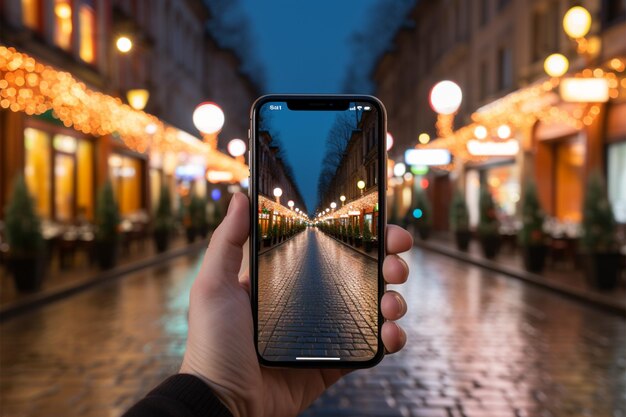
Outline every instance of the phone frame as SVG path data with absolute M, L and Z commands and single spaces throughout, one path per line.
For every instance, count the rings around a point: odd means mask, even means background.
M 385 290 L 385 283 L 382 271 L 382 267 L 385 255 L 387 209 L 386 204 L 387 174 L 387 156 L 386 143 L 387 121 L 386 111 L 382 102 L 375 97 L 367 95 L 308 95 L 282 94 L 280 95 L 265 95 L 257 99 L 251 106 L 249 140 L 249 154 L 250 178 L 248 191 L 251 205 L 250 216 L 250 240 L 249 249 L 251 292 L 251 299 L 254 327 L 254 339 L 255 349 L 260 364 L 269 367 L 302 368 L 336 368 L 359 369 L 371 367 L 380 362 L 384 357 L 385 349 L 382 339 L 382 325 L 384 321 L 381 310 L 381 300 Z M 346 100 L 350 102 L 365 102 L 376 108 L 379 120 L 378 161 L 378 179 L 379 211 L 377 228 L 378 248 L 378 349 L 374 358 L 364 361 L 273 361 L 263 358 L 258 349 L 258 263 L 257 254 L 260 247 L 257 236 L 258 210 L 258 193 L 257 180 L 258 168 L 256 144 L 257 138 L 258 116 L 263 105 L 269 102 L 294 102 L 300 104 L 310 103 L 316 107 L 310 110 L 331 111 L 335 102 L 340 107 Z M 322 109 L 318 105 L 324 106 L 325 102 L 329 107 Z

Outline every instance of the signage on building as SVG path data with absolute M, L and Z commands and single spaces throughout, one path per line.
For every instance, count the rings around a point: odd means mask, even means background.
M 186 165 L 181 165 L 176 167 L 175 172 L 176 177 L 182 179 L 190 180 L 194 180 L 200 178 L 204 176 L 205 169 L 202 165 L 188 164 Z
M 564 78 L 560 84 L 560 93 L 562 100 L 567 102 L 586 103 L 603 103 L 609 101 L 609 89 L 608 80 L 604 78 Z
M 470 154 L 474 156 L 511 156 L 516 155 L 519 151 L 519 142 L 515 139 L 511 139 L 504 141 L 485 141 L 473 139 L 467 142 L 467 149 Z
M 450 151 L 446 149 L 410 149 L 405 152 L 405 162 L 409 165 L 430 166 L 445 165 L 450 164 L 452 159 Z

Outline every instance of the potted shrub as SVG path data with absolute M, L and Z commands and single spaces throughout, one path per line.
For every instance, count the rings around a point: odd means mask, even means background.
M 36 213 L 34 203 L 28 191 L 23 175 L 19 174 L 14 180 L 12 194 L 6 209 L 6 236 L 9 247 L 8 260 L 8 268 L 13 275 L 16 288 L 20 291 L 31 292 L 39 289 L 43 279 L 45 266 L 44 243 L 41 231 L 40 220 Z
M 191 198 L 194 202 L 193 225 L 196 231 L 197 235 L 204 239 L 207 237 L 209 229 L 209 223 L 207 218 L 206 207 L 206 203 L 205 199 L 195 195 Z
M 365 251 L 369 253 L 372 249 L 372 235 L 368 225 L 365 225 L 363 229 L 363 236 L 362 238 Z
M 426 195 L 423 191 L 419 190 L 415 193 L 414 204 L 414 215 L 416 228 L 421 239 L 426 240 L 429 238 L 432 226 L 431 205 Z
M 268 223 L 268 225 L 266 233 L 262 238 L 264 247 L 270 247 L 272 243 L 272 238 L 273 238 L 272 234 L 272 230 L 271 223 Z M 259 232 L 260 235 L 263 232 Z
M 120 220 L 119 210 L 115 200 L 111 183 L 107 180 L 99 191 L 96 210 L 96 226 L 95 243 L 98 265 L 103 269 L 108 269 L 113 267 L 117 262 L 119 235 L 118 231 Z
M 523 260 L 525 269 L 531 272 L 540 273 L 544 267 L 547 251 L 547 247 L 545 243 L 545 235 L 543 229 L 543 225 L 545 216 L 540 205 L 535 184 L 529 180 L 526 185 L 522 207 L 522 227 L 517 238 L 522 249 Z
M 357 247 L 361 247 L 362 245 L 362 233 L 360 229 L 360 224 L 357 224 L 354 229 L 354 238 L 355 246 Z
M 500 244 L 499 227 L 499 221 L 497 217 L 495 204 L 491 194 L 486 185 L 480 187 L 479 206 L 479 215 L 478 234 L 484 256 L 488 259 L 492 259 L 495 258 L 498 252 Z
M 272 227 L 272 238 L 274 244 L 280 243 L 279 242 L 279 228 L 277 224 L 275 222 Z
M 471 238 L 471 233 L 469 225 L 469 213 L 463 193 L 457 189 L 454 194 L 450 208 L 449 219 L 451 229 L 455 236 L 457 248 L 462 251 L 467 251 L 468 249 Z
M 172 216 L 171 198 L 169 188 L 167 185 L 162 185 L 155 215 L 153 236 L 154 238 L 156 248 L 159 253 L 164 252 L 169 246 L 169 242 L 171 234 L 174 228 L 174 222 Z
M 615 221 L 611 206 L 608 200 L 604 183 L 600 174 L 596 172 L 591 174 L 588 181 L 583 207 L 583 215 L 581 245 L 586 257 L 586 274 L 591 285 L 600 290 L 610 290 L 615 288 L 619 282 L 620 262 L 620 255 L 615 234 Z
M 353 228 L 351 224 L 349 224 L 346 229 L 347 242 L 352 245 L 353 243 Z

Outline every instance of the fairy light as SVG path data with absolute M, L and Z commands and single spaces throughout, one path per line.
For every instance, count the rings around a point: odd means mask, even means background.
M 11 47 L 0 46 L 0 107 L 15 112 L 24 112 L 28 115 L 38 115 L 51 110 L 54 117 L 58 118 L 64 126 L 73 128 L 78 131 L 95 136 L 114 134 L 120 138 L 129 149 L 142 153 L 149 151 L 180 153 L 186 153 L 205 157 L 208 168 L 212 169 L 233 172 L 234 180 L 239 180 L 248 176 L 248 166 L 220 152 L 211 149 L 195 137 L 166 124 L 155 116 L 134 109 L 117 98 L 89 89 L 70 74 L 43 64 L 26 54 L 22 53 Z

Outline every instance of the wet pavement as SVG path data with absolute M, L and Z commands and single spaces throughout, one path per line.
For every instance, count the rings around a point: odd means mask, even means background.
M 371 359 L 377 351 L 377 263 L 369 257 L 348 248 L 315 228 L 309 228 L 259 257 L 259 350 L 266 359 L 276 361 L 308 360 L 312 358 L 323 360 L 355 361 Z
M 374 369 L 355 372 L 329 389 L 303 416 L 443 416 L 447 417 L 532 416 L 626 416 L 626 323 L 624 318 L 600 311 L 536 287 L 436 254 L 415 248 L 405 256 L 412 269 L 409 284 L 398 288 L 409 301 L 409 313 L 402 321 L 408 332 L 408 345 L 401 353 L 388 356 Z M 107 417 L 117 416 L 179 366 L 185 344 L 188 291 L 199 264 L 198 256 L 174 260 L 166 267 L 147 269 L 0 323 L 0 414 L 13 417 L 71 415 Z

